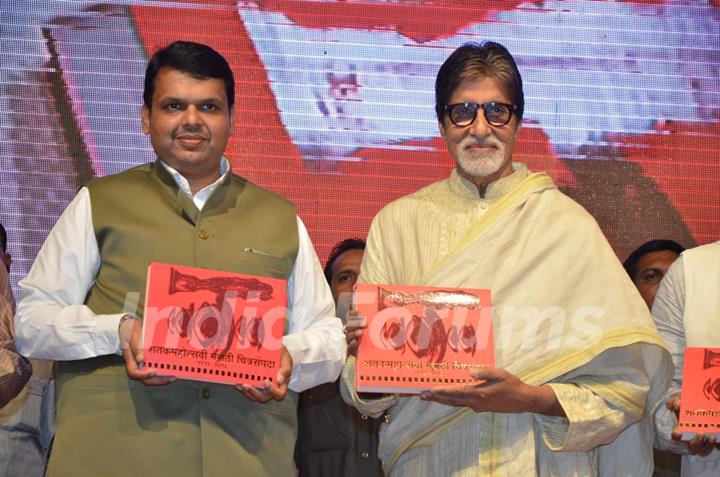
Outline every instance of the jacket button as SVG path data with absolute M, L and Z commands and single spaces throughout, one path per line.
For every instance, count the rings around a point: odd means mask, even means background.
M 369 453 L 367 452 L 362 452 L 361 455 L 362 458 L 365 459 L 369 459 Z
M 201 392 L 201 395 L 203 399 L 209 399 L 210 395 L 210 390 L 207 388 L 203 388 Z
M 368 416 L 366 415 L 361 415 L 361 420 L 365 421 L 368 420 Z
M 198 232 L 198 237 L 203 240 L 205 240 L 209 238 L 209 234 L 206 230 L 202 229 L 199 231 Z

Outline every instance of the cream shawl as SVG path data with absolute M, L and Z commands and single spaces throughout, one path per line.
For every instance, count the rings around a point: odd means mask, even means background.
M 534 426 L 542 430 L 535 443 L 537 458 L 560 462 L 551 468 L 563 469 L 562 454 L 573 455 L 610 443 L 594 451 L 587 466 L 595 473 L 609 475 L 649 475 L 652 469 L 650 421 L 643 419 L 648 405 L 656 406 L 672 375 L 672 363 L 646 308 L 593 219 L 580 206 L 559 192 L 546 174 L 530 174 L 501 197 L 435 265 L 417 267 L 423 273 L 410 277 L 401 269 L 404 261 L 413 261 L 413 249 L 422 249 L 427 228 L 417 227 L 415 209 L 448 206 L 437 195 L 448 186 L 439 182 L 388 205 L 376 218 L 368 238 L 368 248 L 362 270 L 363 281 L 492 289 L 493 298 L 496 353 L 496 367 L 506 368 L 531 385 L 551 383 L 569 418 L 537 417 Z M 383 428 L 380 449 L 387 472 L 409 450 L 431 445 L 447 431 L 479 416 L 467 408 L 455 408 L 404 397 L 391 411 L 390 423 Z M 510 454 L 520 452 L 521 442 L 530 429 L 519 429 L 511 423 L 527 427 L 527 415 L 481 413 L 484 427 L 478 466 L 493 475 L 507 475 L 513 467 Z M 616 414 L 597 422 L 595 429 L 573 427 L 574 405 L 589 390 Z M 354 403 L 363 406 L 353 392 Z

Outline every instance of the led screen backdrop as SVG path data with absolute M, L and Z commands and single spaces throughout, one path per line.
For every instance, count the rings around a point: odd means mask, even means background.
M 467 41 L 496 40 L 507 46 L 516 58 L 525 82 L 526 114 L 516 156 L 535 170 L 548 170 L 560 187 L 594 214 L 621 259 L 647 238 L 671 238 L 690 246 L 720 239 L 720 3 L 716 1 L 472 1 L 466 0 L 366 1 L 74 1 L 2 0 L 0 59 L 0 186 L 0 220 L 9 228 L 14 282 L 25 275 L 45 236 L 79 186 L 93 177 L 114 173 L 155 159 L 138 122 L 145 62 L 155 49 L 179 38 L 207 43 L 229 58 L 237 79 L 235 131 L 227 152 L 236 172 L 294 201 L 313 238 L 322 261 L 334 242 L 351 235 L 365 236 L 372 217 L 387 202 L 447 175 L 453 165 L 439 136 L 433 109 L 433 84 L 438 67 L 454 48 Z

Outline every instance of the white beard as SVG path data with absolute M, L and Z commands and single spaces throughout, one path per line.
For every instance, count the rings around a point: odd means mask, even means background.
M 462 140 L 458 147 L 459 151 L 457 159 L 457 165 L 460 170 L 473 177 L 486 177 L 499 171 L 505 164 L 505 146 L 498 141 L 491 138 L 486 139 L 485 143 L 495 146 L 494 150 L 477 156 L 465 148 L 473 143 L 478 142 L 475 138 L 468 136 Z

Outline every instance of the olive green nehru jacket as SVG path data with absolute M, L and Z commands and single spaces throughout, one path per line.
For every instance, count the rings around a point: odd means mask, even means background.
M 58 427 L 47 475 L 90 475 L 215 476 L 234 475 L 257 476 L 293 474 L 292 453 L 296 430 L 296 395 L 290 392 L 284 401 L 261 404 L 250 402 L 235 387 L 180 380 L 166 386 L 152 387 L 128 379 L 122 358 L 116 355 L 62 363 L 59 370 Z M 142 316 L 148 262 L 153 261 L 200 267 L 288 279 L 299 248 L 295 208 L 291 203 L 232 174 L 227 174 L 200 211 L 180 189 L 159 161 L 89 182 L 93 225 L 101 260 L 95 283 L 90 288 L 85 303 L 97 315 L 135 311 Z

